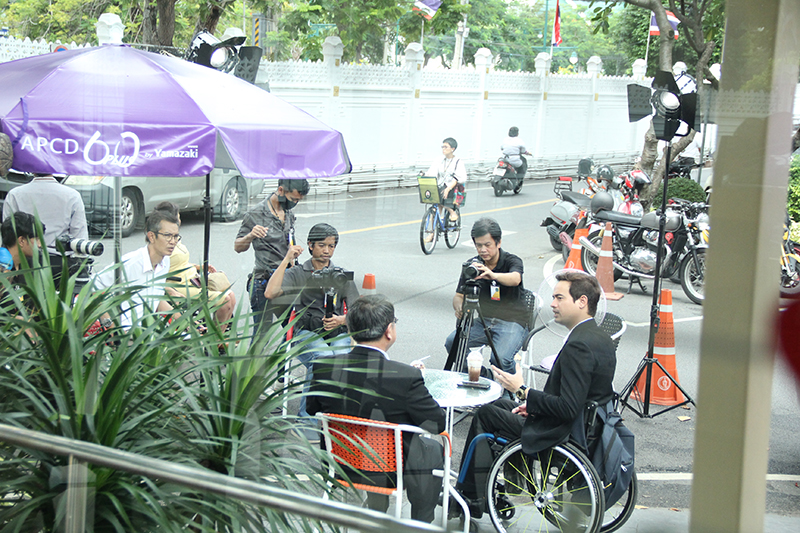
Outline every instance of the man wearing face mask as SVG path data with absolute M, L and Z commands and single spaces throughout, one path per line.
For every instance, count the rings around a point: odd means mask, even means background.
M 267 302 L 264 293 L 269 278 L 285 256 L 290 246 L 296 244 L 294 236 L 295 217 L 291 209 L 308 194 L 310 187 L 306 179 L 280 179 L 277 190 L 264 200 L 256 205 L 245 214 L 234 244 L 234 250 L 239 254 L 253 247 L 255 254 L 255 263 L 253 272 L 249 275 L 247 287 L 250 295 L 251 308 L 254 314 L 254 326 L 253 331 L 254 337 L 261 327 L 267 328 L 271 322 L 271 311 L 265 309 Z

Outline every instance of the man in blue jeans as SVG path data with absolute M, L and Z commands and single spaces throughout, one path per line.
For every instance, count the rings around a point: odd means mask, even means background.
M 296 322 L 293 341 L 304 342 L 306 346 L 299 358 L 309 371 L 314 360 L 321 356 L 348 353 L 351 344 L 345 321 L 346 305 L 358 299 L 358 291 L 352 280 L 340 282 L 345 273 L 338 271 L 331 260 L 339 239 L 338 231 L 329 224 L 321 223 L 312 227 L 308 234 L 307 243 L 311 258 L 301 264 L 290 267 L 303 251 L 303 247 L 291 244 L 284 258 L 274 271 L 267 284 L 264 295 L 268 300 L 272 301 L 286 294 L 279 302 L 294 305 L 299 313 L 304 310 Z M 305 395 L 301 400 L 299 416 L 308 417 Z M 320 435 L 314 431 L 305 431 L 305 436 L 311 441 L 318 441 Z M 303 390 L 308 391 L 308 382 Z
M 527 308 L 522 296 L 523 282 L 523 262 L 519 257 L 501 249 L 502 230 L 494 219 L 484 217 L 474 223 L 470 234 L 479 256 L 471 258 L 468 262 L 477 269 L 478 275 L 473 279 L 479 289 L 479 305 L 485 324 L 500 360 L 491 362 L 507 372 L 515 373 L 514 355 L 520 350 L 526 334 Z M 468 347 L 478 347 L 489 343 L 484 324 L 476 315 L 469 333 Z M 467 280 L 463 270 L 453 300 L 456 318 L 461 319 Z M 456 334 L 454 330 L 446 340 L 445 346 L 449 353 L 452 348 Z

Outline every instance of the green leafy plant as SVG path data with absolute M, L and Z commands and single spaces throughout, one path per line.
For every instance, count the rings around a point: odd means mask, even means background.
M 800 155 L 795 155 L 792 159 L 790 166 L 787 201 L 787 209 L 792 220 L 800 223 Z
M 75 278 L 64 276 L 58 286 L 54 285 L 46 254 L 41 264 L 38 258 L 15 281 L 9 273 L 0 275 L 0 391 L 0 422 L 10 425 L 99 444 L 142 455 L 271 483 L 320 495 L 327 474 L 318 459 L 321 452 L 303 441 L 287 441 L 286 436 L 294 421 L 279 414 L 285 394 L 296 395 L 299 391 L 276 385 L 277 377 L 305 346 L 290 346 L 283 342 L 285 327 L 276 323 L 261 340 L 251 345 L 246 317 L 237 312 L 227 333 L 212 320 L 214 307 L 199 299 L 167 317 L 140 312 L 128 330 L 118 326 L 88 336 L 84 335 L 105 313 L 115 316 L 121 305 L 130 305 L 132 293 L 141 287 L 126 283 L 105 291 L 94 291 L 91 286 L 75 287 Z M 201 493 L 121 471 L 89 465 L 90 503 L 94 532 L 164 531 L 312 531 L 312 523 L 287 517 L 240 501 Z M 48 532 L 63 529 L 66 458 L 0 444 L 0 532 Z M 198 318 L 211 326 L 202 336 L 196 326 Z
M 706 202 L 706 195 L 701 186 L 691 179 L 680 177 L 675 178 L 670 178 L 667 193 L 667 198 L 678 198 L 694 202 Z M 653 198 L 655 199 L 657 205 L 659 205 L 663 194 L 663 181 Z

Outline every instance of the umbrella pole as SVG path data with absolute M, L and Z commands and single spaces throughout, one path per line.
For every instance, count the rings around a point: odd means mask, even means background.
M 112 231 L 114 243 L 114 265 L 121 263 L 121 202 L 122 176 L 115 176 L 113 181 L 114 185 L 113 190 L 113 199 L 111 207 L 112 215 Z M 115 281 L 118 285 L 122 281 L 120 268 L 115 268 Z
M 206 176 L 206 186 L 205 195 L 203 200 L 204 220 L 204 242 L 203 271 L 203 298 L 207 299 L 208 272 L 209 256 L 210 231 L 212 210 L 210 196 L 210 172 Z

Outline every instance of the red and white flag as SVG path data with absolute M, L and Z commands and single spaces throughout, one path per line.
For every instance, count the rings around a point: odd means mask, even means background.
M 442 3 L 442 0 L 416 0 L 412 10 L 418 12 L 427 20 L 431 20 L 438 10 Z
M 674 38 L 678 39 L 679 36 L 677 28 L 680 21 L 671 11 L 666 11 L 667 17 L 669 22 L 673 29 L 674 33 Z M 655 13 L 652 13 L 651 18 L 649 31 L 649 35 L 660 35 L 660 31 L 657 23 Z
M 553 33 L 552 46 L 558 46 L 562 43 L 561 30 L 561 16 L 560 9 L 559 0 L 557 0 L 556 11 L 553 29 Z

